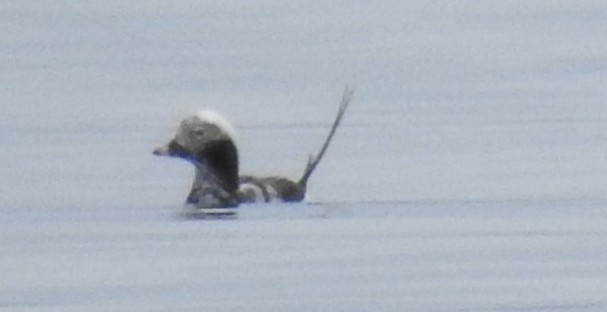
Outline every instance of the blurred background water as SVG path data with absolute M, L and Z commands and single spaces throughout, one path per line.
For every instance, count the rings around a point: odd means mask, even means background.
M 607 2 L 603 1 L 243 1 L 66 1 L 0 1 L 0 246 L 0 310 L 45 311 L 257 310 L 348 311 L 605 311 L 605 255 L 607 208 Z M 189 222 L 177 218 L 194 173 L 189 163 L 152 157 L 151 150 L 171 138 L 180 119 L 203 107 L 223 113 L 238 129 L 242 173 L 300 176 L 309 153 L 316 153 L 328 131 L 345 85 L 356 86 L 355 98 L 328 153 L 310 181 L 308 205 L 243 206 L 236 222 Z
M 367 201 L 527 199 L 607 199 L 607 104 L 607 42 L 602 38 L 607 26 L 607 5 L 602 1 L 461 1 L 457 2 L 395 1 L 366 2 L 356 1 L 229 1 L 218 3 L 203 1 L 107 1 L 100 3 L 65 1 L 20 1 L 0 4 L 0 91 L 3 176 L 0 188 L 3 208 L 39 205 L 57 207 L 105 202 L 131 205 L 181 202 L 192 175 L 187 165 L 150 157 L 151 149 L 169 139 L 180 119 L 201 108 L 215 109 L 230 119 L 239 130 L 243 172 L 299 176 L 309 153 L 316 152 L 333 118 L 344 85 L 356 85 L 357 95 L 330 151 L 310 183 L 310 194 L 315 201 Z

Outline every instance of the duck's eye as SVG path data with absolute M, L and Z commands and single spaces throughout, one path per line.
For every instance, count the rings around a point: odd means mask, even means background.
M 194 131 L 194 134 L 198 136 L 201 136 L 205 134 L 205 131 L 202 129 L 198 129 Z

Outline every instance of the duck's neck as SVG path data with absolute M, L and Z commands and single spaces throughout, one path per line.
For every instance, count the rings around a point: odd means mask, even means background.
M 214 178 L 216 183 L 229 194 L 236 195 L 238 190 L 238 176 L 239 172 L 238 153 L 233 141 L 229 140 L 219 140 L 211 143 L 205 147 L 206 148 L 195 155 L 197 171 L 207 171 Z

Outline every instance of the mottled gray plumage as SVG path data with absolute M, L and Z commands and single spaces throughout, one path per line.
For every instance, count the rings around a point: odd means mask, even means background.
M 300 179 L 296 181 L 283 177 L 272 176 L 268 177 L 241 176 L 239 180 L 240 186 L 240 196 L 241 202 L 269 202 L 275 200 L 279 200 L 285 202 L 298 202 L 304 199 L 307 189 L 307 184 L 310 177 L 324 156 L 350 102 L 353 95 L 354 90 L 350 88 L 345 89 L 338 112 L 330 131 L 317 155 L 310 155 L 307 165 Z

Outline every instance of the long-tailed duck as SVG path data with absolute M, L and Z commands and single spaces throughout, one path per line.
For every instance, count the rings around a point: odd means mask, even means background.
M 266 177 L 259 177 L 247 175 L 239 176 L 239 163 L 238 152 L 235 142 L 235 131 L 229 122 L 221 116 L 211 111 L 201 111 L 196 114 L 185 119 L 181 122 L 175 136 L 168 144 L 153 151 L 154 155 L 178 157 L 190 161 L 195 167 L 195 177 L 186 202 L 200 208 L 222 208 L 235 207 L 242 203 L 281 201 L 286 202 L 298 202 L 303 200 L 306 193 L 307 183 L 311 175 L 325 154 L 349 104 L 353 94 L 353 89 L 347 88 L 344 92 L 338 112 L 330 131 L 317 155 L 310 155 L 307 165 L 302 176 L 296 181 L 283 177 L 274 176 Z

